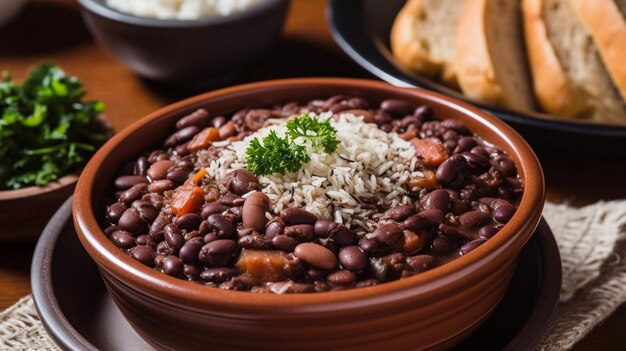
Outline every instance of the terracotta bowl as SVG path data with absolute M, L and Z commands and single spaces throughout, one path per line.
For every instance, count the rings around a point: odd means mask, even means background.
M 8 190 L 0 191 L 0 242 L 17 243 L 21 243 L 34 242 L 41 232 L 50 218 L 67 198 L 73 193 L 78 177 L 77 175 L 68 175 L 43 187 L 34 186 L 15 190 Z
M 121 311 L 143 338 L 158 349 L 197 350 L 209 346 L 221 350 L 399 350 L 450 347 L 476 329 L 492 311 L 507 289 L 520 251 L 538 224 L 544 201 L 544 182 L 541 168 L 535 154 L 521 137 L 503 122 L 467 104 L 424 90 L 398 88 L 384 83 L 365 80 L 321 78 L 270 81 L 244 85 L 211 92 L 168 106 L 140 120 L 113 137 L 90 161 L 78 182 L 73 209 L 75 226 L 81 242 L 97 264 L 109 291 Z M 151 146 L 157 145 L 173 130 L 176 119 L 201 107 L 216 113 L 231 112 L 244 107 L 328 97 L 335 94 L 357 95 L 376 103 L 388 98 L 397 98 L 431 106 L 438 117 L 460 119 L 472 130 L 507 152 L 515 162 L 526 188 L 516 214 L 499 233 L 474 251 L 449 263 L 413 277 L 366 288 L 313 294 L 267 295 L 216 289 L 167 276 L 133 260 L 111 243 L 97 224 L 104 214 L 104 199 L 118 168 Z
M 205 18 L 194 20 L 166 20 L 140 17 L 120 12 L 106 5 L 106 0 L 79 0 L 82 15 L 89 29 L 97 41 L 124 64 L 141 76 L 155 80 L 186 84 L 198 84 L 209 81 L 222 79 L 255 62 L 279 38 L 289 5 L 289 0 L 265 0 L 253 7 L 228 16 Z

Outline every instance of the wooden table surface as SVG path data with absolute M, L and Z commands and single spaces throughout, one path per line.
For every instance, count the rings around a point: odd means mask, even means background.
M 140 79 L 114 59 L 92 40 L 79 15 L 76 2 L 71 0 L 33 0 L 16 23 L 0 30 L 0 70 L 9 70 L 14 78 L 21 81 L 26 75 L 29 67 L 45 61 L 52 61 L 84 81 L 91 97 L 102 100 L 107 105 L 107 115 L 118 131 L 148 113 L 177 100 L 202 92 L 202 90 L 169 88 Z M 270 53 L 239 79 L 231 84 L 276 78 L 314 76 L 342 76 L 372 78 L 342 53 L 331 37 L 325 15 L 326 0 L 293 0 L 288 20 L 282 37 Z M 602 199 L 626 198 L 626 162 L 607 162 L 590 160 L 585 163 L 555 159 L 543 159 L 549 200 L 568 200 L 578 204 L 586 204 Z M 29 275 L 31 259 L 34 245 L 0 245 L 0 311 L 30 292 Z M 589 336 L 576 346 L 575 350 L 622 350 L 626 341 L 626 307 L 621 307 Z

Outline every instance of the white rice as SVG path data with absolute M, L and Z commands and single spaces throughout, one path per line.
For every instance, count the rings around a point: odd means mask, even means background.
M 376 125 L 363 122 L 363 118 L 350 114 L 341 114 L 336 119 L 331 119 L 331 124 L 337 131 L 336 136 L 340 143 L 336 151 L 330 154 L 310 152 L 311 161 L 296 172 L 285 174 L 273 174 L 259 178 L 263 192 L 267 194 L 271 201 L 276 215 L 285 207 L 296 206 L 302 207 L 322 218 L 332 219 L 349 227 L 358 232 L 371 230 L 375 223 L 372 218 L 378 211 L 376 204 L 384 208 L 411 202 L 407 195 L 408 181 L 424 175 L 416 168 L 421 167 L 411 143 L 399 138 L 397 134 L 381 131 Z M 279 136 L 284 136 L 286 131 L 285 119 L 270 121 L 277 124 L 263 128 L 241 141 L 233 143 L 225 147 L 219 159 L 212 161 L 207 170 L 209 176 L 219 181 L 224 179 L 225 175 L 235 169 L 246 168 L 246 151 L 250 141 L 254 138 L 261 139 L 274 129 Z M 319 118 L 330 118 L 331 114 L 324 114 Z
M 263 0 L 107 0 L 105 4 L 119 11 L 142 17 L 162 19 L 192 20 L 207 17 L 227 16 L 244 10 L 253 6 Z

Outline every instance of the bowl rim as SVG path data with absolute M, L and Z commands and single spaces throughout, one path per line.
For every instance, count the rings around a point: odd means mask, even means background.
M 84 8 L 105 18 L 118 22 L 139 26 L 163 28 L 187 28 L 226 24 L 235 22 L 256 16 L 280 4 L 289 0 L 264 0 L 247 9 L 225 16 L 216 16 L 189 20 L 167 19 L 162 19 L 138 16 L 120 11 L 105 4 L 105 0 L 78 0 L 79 4 Z
M 411 298 L 417 294 L 425 298 L 436 298 L 444 286 L 448 289 L 460 289 L 467 281 L 481 277 L 478 271 L 492 261 L 515 260 L 514 256 L 508 257 L 504 254 L 522 245 L 527 241 L 539 222 L 545 198 L 545 187 L 542 169 L 535 154 L 522 137 L 504 122 L 464 102 L 436 93 L 421 89 L 408 89 L 373 80 L 342 78 L 293 78 L 245 84 L 204 93 L 170 105 L 156 111 L 137 121 L 114 136 L 93 156 L 80 177 L 76 190 L 73 205 L 74 225 L 82 244 L 104 273 L 108 273 L 108 277 L 123 280 L 123 284 L 148 298 L 166 300 L 190 311 L 211 307 L 211 313 L 232 313 L 236 311 L 278 311 L 283 316 L 309 312 L 334 314 L 341 310 L 357 309 L 394 300 Z M 212 99 L 227 96 L 233 97 L 288 87 L 304 88 L 318 85 L 332 87 L 355 88 L 362 91 L 383 91 L 391 96 L 409 94 L 447 109 L 457 110 L 482 124 L 511 148 L 510 156 L 515 160 L 524 176 L 525 190 L 516 213 L 498 234 L 470 253 L 445 264 L 412 277 L 365 288 L 320 293 L 276 295 L 224 290 L 205 286 L 165 275 L 134 260 L 120 250 L 105 236 L 93 212 L 92 195 L 93 182 L 99 166 L 103 163 L 110 150 L 160 118 L 186 112 L 202 104 L 209 104 Z
M 26 198 L 40 195 L 52 192 L 69 185 L 76 183 L 79 177 L 77 173 L 70 173 L 55 180 L 43 186 L 30 186 L 18 189 L 4 190 L 0 191 L 0 202 Z

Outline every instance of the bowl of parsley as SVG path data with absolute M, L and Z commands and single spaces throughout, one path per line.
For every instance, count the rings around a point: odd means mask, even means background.
M 72 194 L 80 171 L 94 153 L 109 137 L 111 129 L 103 118 L 104 105 L 98 101 L 83 101 L 85 90 L 82 82 L 75 77 L 69 76 L 60 68 L 52 64 L 43 64 L 31 69 L 29 76 L 21 84 L 14 82 L 9 74 L 5 72 L 0 80 L 0 242 L 31 242 L 39 235 L 49 218 L 63 201 Z

